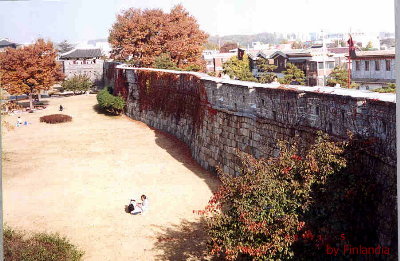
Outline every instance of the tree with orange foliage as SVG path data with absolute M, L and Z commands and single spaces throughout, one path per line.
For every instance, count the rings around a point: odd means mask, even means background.
M 135 66 L 140 67 L 148 67 L 152 66 L 156 58 L 162 54 L 168 53 L 178 68 L 182 69 L 199 67 L 200 68 L 204 67 L 201 57 L 204 44 L 207 40 L 208 35 L 199 29 L 196 19 L 185 10 L 182 5 L 177 5 L 172 9 L 170 13 L 165 13 L 159 9 L 129 9 L 117 16 L 117 20 L 110 31 L 109 40 L 112 47 L 112 58 L 122 60 L 126 60 L 130 59 Z
M 42 39 L 38 39 L 34 44 L 17 49 L 7 48 L 5 52 L 0 53 L 0 76 L 2 88 L 4 88 L 10 95 L 20 95 L 25 94 L 29 96 L 30 108 L 33 109 L 32 96 L 33 94 L 37 94 L 42 90 L 48 90 L 53 85 L 64 78 L 61 67 L 56 61 L 57 52 L 54 48 L 52 42 L 46 42 Z
M 117 20 L 110 31 L 109 42 L 112 46 L 111 57 L 118 60 L 131 60 L 135 66 L 142 67 L 150 66 L 154 61 L 154 59 L 162 53 L 162 46 L 164 42 L 161 36 L 161 31 L 165 24 L 165 13 L 160 9 L 144 10 L 131 8 L 124 11 L 119 15 L 117 15 Z
M 175 62 L 178 68 L 184 69 L 190 66 L 191 67 L 196 66 L 200 68 L 204 67 L 203 63 L 202 54 L 204 48 L 204 44 L 207 43 L 208 35 L 200 29 L 196 19 L 187 12 L 182 5 L 176 5 L 167 16 L 168 20 L 163 33 L 163 37 L 165 40 L 165 52 L 169 52 L 173 61 Z

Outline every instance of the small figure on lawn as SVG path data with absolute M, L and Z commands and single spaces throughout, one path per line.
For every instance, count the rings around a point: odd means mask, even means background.
M 140 203 L 136 203 L 136 201 L 132 199 L 131 200 L 129 206 L 128 204 L 128 209 L 129 213 L 134 214 L 132 215 L 142 214 L 146 212 L 148 208 L 148 200 L 146 196 L 144 195 L 142 195 L 141 198 L 142 202 Z
M 20 116 L 18 116 L 16 127 L 17 125 L 17 127 L 21 126 L 23 122 Z
M 63 111 L 63 109 L 64 109 L 62 105 L 60 105 L 59 110 L 59 111 Z

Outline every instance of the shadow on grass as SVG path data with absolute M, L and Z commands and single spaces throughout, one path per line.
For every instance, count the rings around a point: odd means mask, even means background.
M 153 130 L 155 134 L 156 139 L 155 141 L 157 145 L 165 150 L 174 158 L 178 161 L 182 163 L 185 167 L 189 169 L 206 183 L 212 192 L 215 192 L 220 184 L 220 182 L 216 174 L 213 174 L 201 167 L 199 163 L 197 163 L 193 157 L 190 149 L 188 145 L 173 135 L 163 131 L 154 128 L 150 126 L 148 127 Z
M 191 222 L 184 220 L 178 225 L 163 227 L 155 226 L 162 231 L 160 232 L 156 232 L 157 241 L 154 246 L 154 250 L 162 252 L 156 256 L 156 260 L 209 260 L 218 261 L 223 259 L 211 256 L 208 252 L 207 245 L 207 239 L 206 226 L 204 220 L 201 220 L 197 222 Z

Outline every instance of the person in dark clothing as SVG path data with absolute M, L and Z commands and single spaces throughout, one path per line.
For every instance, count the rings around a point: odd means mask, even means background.
M 64 109 L 62 105 L 60 105 L 59 110 L 59 111 L 63 111 L 63 109 Z

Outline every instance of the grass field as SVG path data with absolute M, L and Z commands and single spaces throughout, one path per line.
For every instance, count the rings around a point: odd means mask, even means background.
M 140 122 L 134 121 L 125 116 L 111 117 L 95 111 L 96 95 L 82 95 L 69 97 L 49 99 L 49 106 L 44 110 L 29 114 L 21 114 L 22 119 L 32 123 L 9 131 L 3 128 L 2 138 L 4 159 L 3 163 L 3 179 L 4 221 L 11 227 L 33 232 L 56 232 L 67 238 L 85 252 L 83 260 L 208 260 L 205 254 L 204 227 L 192 210 L 203 209 L 218 184 L 217 179 L 205 171 L 191 159 L 188 148 L 170 136 L 154 130 Z M 130 198 L 140 199 L 140 194 L 146 194 L 150 202 L 149 212 L 141 216 L 133 216 L 123 211 Z M 62 113 L 72 116 L 72 122 L 57 124 L 40 123 L 39 118 L 44 115 L 57 113 L 60 103 L 66 108 Z M 13 125 L 17 122 L 17 116 L 6 116 L 5 120 Z

